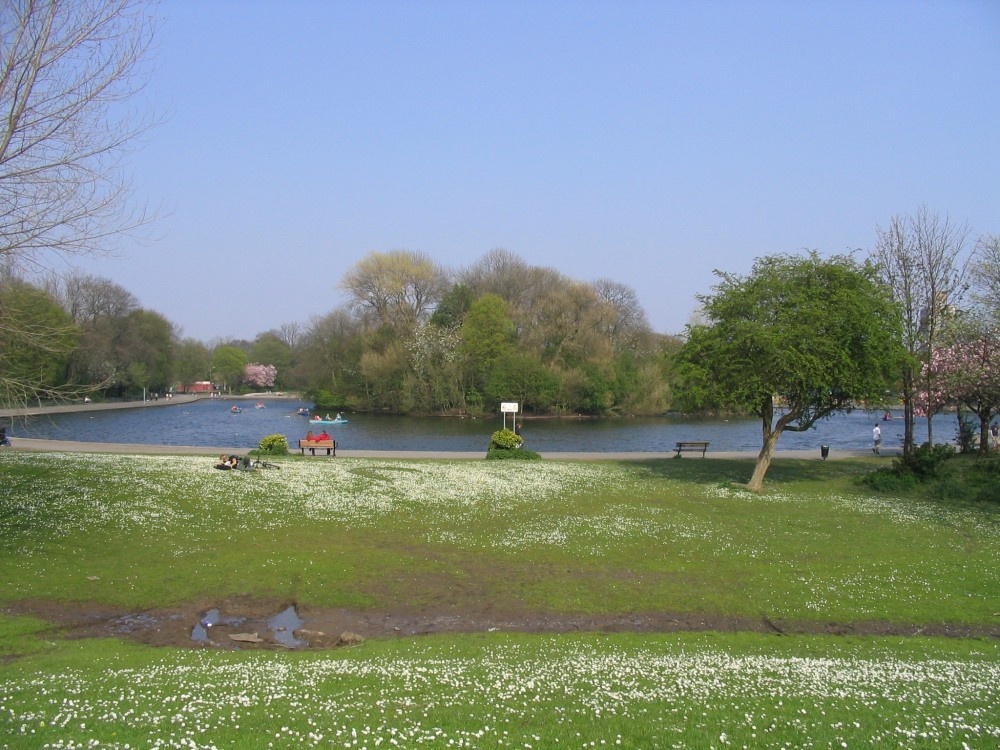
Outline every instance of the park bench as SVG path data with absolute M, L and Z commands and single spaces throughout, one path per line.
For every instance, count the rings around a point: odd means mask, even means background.
M 709 441 L 676 441 L 676 449 L 677 452 L 675 457 L 681 457 L 682 452 L 691 451 L 701 451 L 703 459 L 709 445 Z
M 336 441 L 332 439 L 322 440 L 315 440 L 299 439 L 298 445 L 303 456 L 307 449 L 311 451 L 311 455 L 316 455 L 316 448 L 326 449 L 326 455 L 331 456 L 336 456 Z

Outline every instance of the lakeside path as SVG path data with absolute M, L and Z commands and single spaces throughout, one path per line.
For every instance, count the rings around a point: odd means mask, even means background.
M 216 457 L 222 453 L 242 455 L 247 448 L 166 445 L 72 441 L 23 438 L 11 432 L 12 447 L 2 449 L 55 452 L 107 453 L 153 455 L 200 455 Z M 170 399 L 110 403 L 68 404 L 56 406 L 0 409 L 0 418 L 12 419 L 49 413 L 64 413 L 120 409 L 153 408 L 193 402 L 205 398 L 197 395 L 177 395 Z M 484 458 L 485 451 L 466 452 L 450 451 L 394 451 L 338 449 L 337 457 L 352 458 L 417 459 L 458 459 L 475 460 Z M 657 460 L 676 457 L 673 451 L 661 452 L 541 452 L 542 458 L 551 460 L 594 461 L 598 460 L 621 461 L 638 461 Z M 704 456 L 708 459 L 734 459 L 755 460 L 757 451 L 709 451 Z M 775 451 L 773 458 L 822 460 L 816 450 L 779 450 Z M 829 460 L 872 456 L 868 450 L 830 450 Z M 247 394 L 226 399 L 241 399 L 276 398 L 275 394 Z M 890 458 L 899 453 L 898 449 L 882 449 L 882 457 Z M 685 456 L 683 460 L 700 460 L 701 457 Z M 289 394 L 286 398 L 297 398 Z

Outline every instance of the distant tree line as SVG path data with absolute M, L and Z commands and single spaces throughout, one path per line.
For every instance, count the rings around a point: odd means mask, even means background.
M 142 308 L 134 294 L 105 278 L 80 274 L 31 284 L 8 267 L 0 276 L 0 307 L 20 332 L 17 350 L 0 348 L 11 367 L 45 393 L 82 393 L 87 389 L 107 398 L 128 398 L 209 380 L 228 392 L 246 389 L 301 390 L 318 403 L 330 408 L 411 414 L 477 414 L 496 411 L 501 401 L 518 401 L 526 411 L 549 414 L 656 414 L 670 409 L 670 361 L 681 340 L 653 332 L 632 288 L 605 278 L 592 283 L 576 281 L 552 269 L 531 266 L 510 251 L 493 250 L 468 268 L 449 272 L 423 254 L 406 251 L 368 254 L 345 274 L 341 282 L 348 304 L 304 323 L 289 323 L 258 335 L 253 341 L 219 340 L 208 344 L 183 336 L 162 314 Z M 26 346 L 25 330 L 39 327 L 38 346 Z

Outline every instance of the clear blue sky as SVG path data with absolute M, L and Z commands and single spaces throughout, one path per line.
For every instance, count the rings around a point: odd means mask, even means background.
M 467 265 L 496 247 L 583 281 L 607 277 L 634 287 L 656 331 L 679 334 L 695 308 L 694 294 L 711 291 L 714 269 L 746 274 L 756 256 L 814 249 L 825 255 L 873 246 L 877 227 L 922 205 L 979 233 L 1000 233 L 1000 4 L 992 0 L 776 2 L 510 1 L 164 0 L 156 70 L 144 96 L 168 117 L 131 161 L 139 198 L 165 207 L 149 242 L 123 241 L 120 257 L 86 261 L 82 270 L 112 279 L 197 339 L 251 338 L 268 329 L 330 312 L 346 300 L 337 287 L 345 271 L 371 251 L 416 250 L 453 269 Z

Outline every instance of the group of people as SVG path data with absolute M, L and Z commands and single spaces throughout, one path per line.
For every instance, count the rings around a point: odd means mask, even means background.
M 314 435 L 312 431 L 308 431 L 306 437 L 306 441 L 323 441 L 332 439 L 331 435 L 324 428 L 319 435 Z
M 222 454 L 219 461 L 214 467 L 221 470 L 230 470 L 238 468 L 240 458 L 235 455 Z
M 338 421 L 342 420 L 342 413 L 338 412 L 335 418 L 331 418 L 329 414 L 327 414 L 321 419 L 318 415 L 314 415 L 311 419 L 311 421 Z

